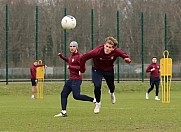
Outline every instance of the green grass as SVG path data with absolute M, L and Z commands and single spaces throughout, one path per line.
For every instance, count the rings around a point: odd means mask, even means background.
M 60 97 L 59 93 L 64 83 L 44 83 L 44 99 L 40 100 L 36 99 L 34 100 L 30 99 L 31 91 L 31 83 L 10 83 L 7 85 L 0 83 L 0 131 L 34 131 L 41 132 L 48 131 L 55 132 L 59 131 L 64 132 L 98 132 L 113 131 L 117 132 L 124 131 L 145 131 L 150 132 L 157 131 L 161 132 L 165 131 L 172 132 L 181 132 L 181 126 L 180 124 L 181 120 L 181 82 L 173 82 L 171 92 L 171 104 L 162 104 L 161 101 L 154 101 L 155 94 L 155 90 L 150 93 L 150 99 L 148 100 L 145 99 L 145 93 L 149 86 L 148 82 L 143 83 L 139 82 L 121 82 L 120 84 L 116 83 L 116 92 L 115 92 L 117 101 L 116 104 L 111 104 L 110 98 L 107 87 L 104 82 L 102 88 L 101 112 L 98 114 L 93 114 L 94 105 L 93 103 L 87 102 L 77 101 L 72 98 L 72 93 L 69 97 L 67 109 L 68 117 L 53 118 L 55 117 L 53 116 L 61 111 L 60 104 Z M 83 82 L 82 89 L 82 93 L 88 95 L 93 96 L 93 84 L 89 82 Z M 161 87 L 160 89 L 160 98 L 161 96 Z

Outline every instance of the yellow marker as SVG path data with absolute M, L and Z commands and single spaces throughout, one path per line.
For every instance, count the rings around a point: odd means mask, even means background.
M 168 59 L 169 53 L 166 49 L 163 53 L 164 58 L 160 59 L 160 75 L 162 90 L 162 103 L 170 103 L 170 90 L 171 86 L 172 74 L 172 60 L 173 59 L 169 58 Z
M 37 86 L 37 98 L 39 99 L 43 99 L 43 91 L 44 77 L 44 66 L 39 66 L 41 67 L 37 67 L 36 70 L 37 74 L 36 72 L 36 78 L 38 79 Z M 40 60 L 39 59 L 38 64 L 42 64 L 42 61 Z

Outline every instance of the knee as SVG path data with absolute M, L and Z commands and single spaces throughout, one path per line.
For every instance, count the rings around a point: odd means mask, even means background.
M 151 84 L 151 88 L 153 89 L 154 88 L 154 84 Z
M 94 86 L 96 88 L 102 87 L 101 86 L 101 81 L 93 80 Z
M 153 90 L 154 88 L 155 87 L 151 87 L 150 90 Z
M 94 85 L 95 89 L 101 89 L 101 85 Z
M 80 98 L 80 94 L 73 94 L 73 98 L 77 100 L 81 99 Z

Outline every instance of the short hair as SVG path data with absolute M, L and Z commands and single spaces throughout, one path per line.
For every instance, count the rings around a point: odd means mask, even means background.
M 112 47 L 117 47 L 118 43 L 118 42 L 115 38 L 111 37 L 107 37 L 106 39 L 105 37 L 105 43 L 109 43 L 110 44 L 114 46 Z
M 152 59 L 154 58 L 158 59 L 157 58 L 156 56 L 153 56 Z

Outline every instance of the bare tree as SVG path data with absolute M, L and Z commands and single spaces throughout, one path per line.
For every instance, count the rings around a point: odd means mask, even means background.
M 62 63 L 52 58 L 56 56 L 58 52 L 64 52 L 66 48 L 64 37 L 64 31 L 61 26 L 60 22 L 65 14 L 65 9 L 67 14 L 73 15 L 77 21 L 77 25 L 75 29 L 71 31 L 67 31 L 67 39 L 66 44 L 75 39 L 80 45 L 80 51 L 84 53 L 92 49 L 91 37 L 91 12 L 93 9 L 94 15 L 94 47 L 104 42 L 104 37 L 111 36 L 117 37 L 117 17 L 116 12 L 120 11 L 120 41 L 121 39 L 120 47 L 133 56 L 133 60 L 136 64 L 141 62 L 142 49 L 141 40 L 141 12 L 144 16 L 144 29 L 145 63 L 149 62 L 150 56 L 155 55 L 162 58 L 162 53 L 165 47 L 165 13 L 167 17 L 167 42 L 168 48 L 174 58 L 174 62 L 181 62 L 179 57 L 181 54 L 180 50 L 181 48 L 180 44 L 181 26 L 181 0 L 141 0 L 137 1 L 133 0 L 33 0 L 18 0 L 14 1 L 10 0 L 2 0 L 0 4 L 0 18 L 3 19 L 0 23 L 0 35 L 5 36 L 5 5 L 8 4 L 9 10 L 9 62 L 11 67 L 28 67 L 35 58 L 36 47 L 35 42 L 36 12 L 35 11 L 36 6 L 38 6 L 38 11 L 39 15 L 38 20 L 38 49 L 39 57 L 50 66 L 57 66 L 62 64 Z M 5 66 L 5 37 L 0 38 L 1 46 L 1 60 L 3 60 L 0 65 Z

